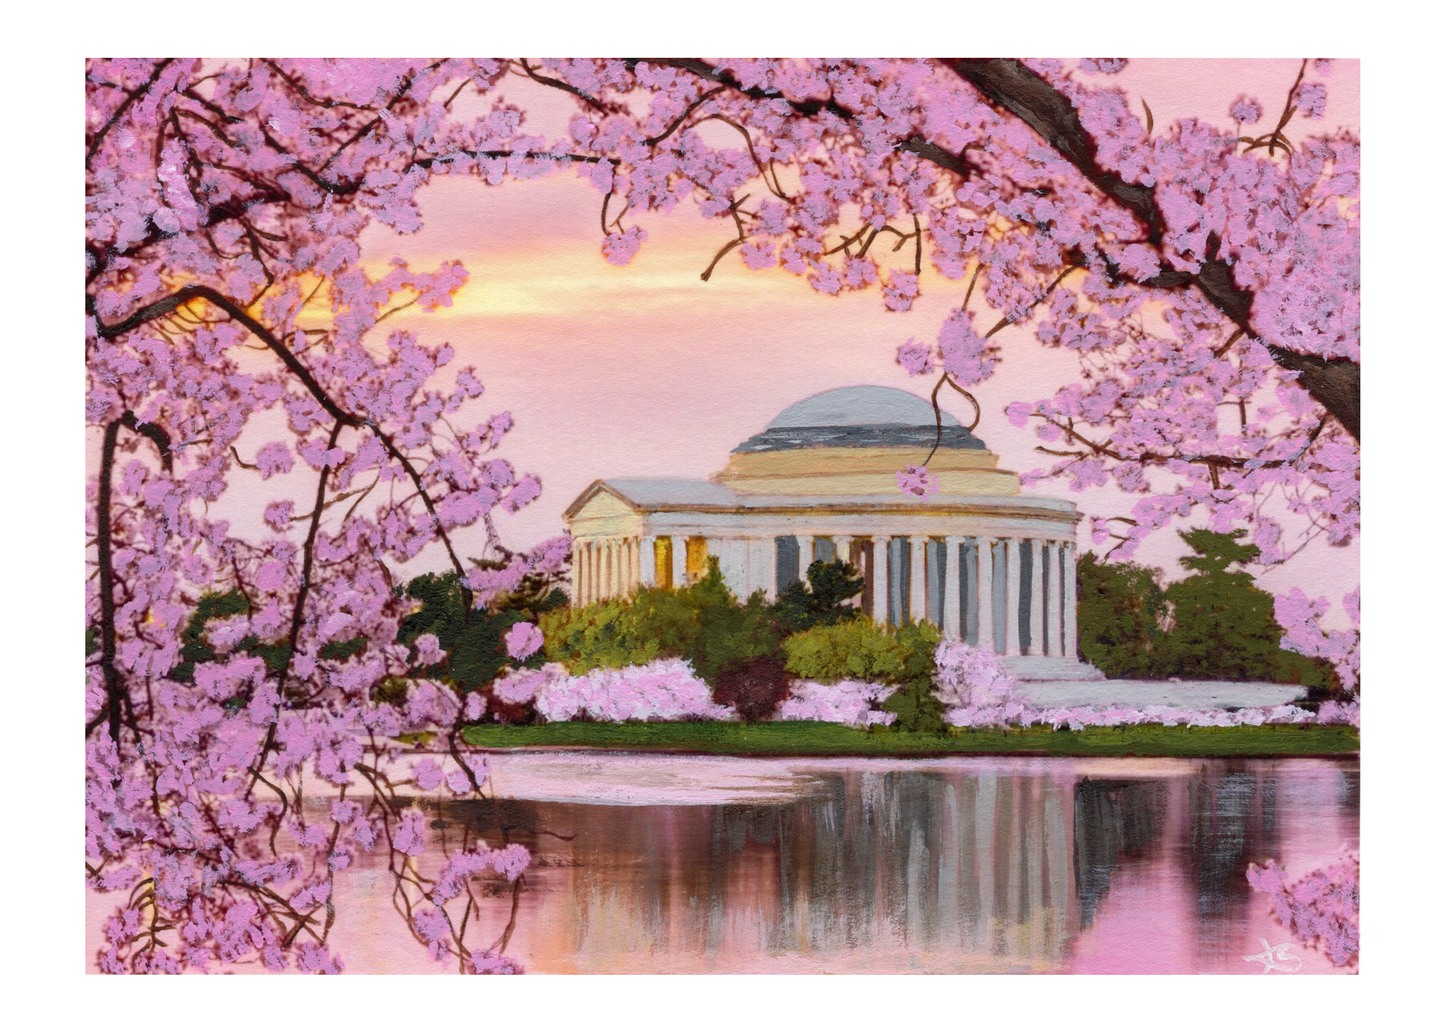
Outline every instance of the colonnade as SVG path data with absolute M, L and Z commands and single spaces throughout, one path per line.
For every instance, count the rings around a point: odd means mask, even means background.
M 848 559 L 865 578 L 864 604 L 877 622 L 897 625 L 908 620 L 927 620 L 940 627 L 946 637 L 988 647 L 998 655 L 1077 656 L 1076 545 L 1070 541 L 1012 536 L 905 536 L 791 535 L 783 537 L 692 537 L 646 536 L 574 538 L 572 562 L 574 603 L 579 605 L 629 593 L 640 585 L 682 586 L 705 571 L 705 555 L 717 555 L 723 576 L 734 593 L 743 598 L 761 588 L 772 597 L 803 575 L 814 559 Z

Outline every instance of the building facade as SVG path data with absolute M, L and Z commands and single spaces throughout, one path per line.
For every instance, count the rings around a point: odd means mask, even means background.
M 813 560 L 847 559 L 865 580 L 860 606 L 881 623 L 930 620 L 948 637 L 992 649 L 1018 677 L 1097 679 L 1098 672 L 1077 660 L 1075 579 L 1077 510 L 1070 501 L 1022 495 L 1017 474 L 998 468 L 998 458 L 950 415 L 937 419 L 930 402 L 902 390 L 864 385 L 823 392 L 785 409 L 767 428 L 734 449 L 725 468 L 707 480 L 627 478 L 594 481 L 563 514 L 573 538 L 573 602 L 583 604 L 628 593 L 640 585 L 679 586 L 697 580 L 715 555 L 728 587 L 741 598 L 760 590 L 773 597 L 804 576 Z M 938 443 L 927 469 L 938 479 L 938 491 L 923 498 L 900 491 L 896 473 L 921 459 Z

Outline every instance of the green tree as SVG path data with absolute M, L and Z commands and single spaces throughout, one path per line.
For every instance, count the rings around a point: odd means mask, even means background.
M 440 663 L 417 668 L 414 674 L 449 681 L 463 694 L 487 688 L 505 666 L 538 668 L 545 659 L 541 650 L 522 662 L 511 659 L 507 652 L 503 636 L 518 622 L 538 622 L 543 614 L 566 606 L 566 596 L 552 577 L 529 573 L 515 590 L 495 598 L 483 609 L 467 608 L 456 573 L 451 572 L 444 574 L 423 574 L 397 589 L 397 593 L 418 603 L 418 607 L 400 622 L 396 640 L 409 646 L 421 635 L 432 632 L 447 655 Z M 405 697 L 405 685 L 385 682 L 378 689 Z M 472 560 L 484 568 L 489 564 L 480 560 Z
M 857 615 L 857 611 L 845 603 L 862 593 L 863 580 L 849 563 L 839 561 L 815 560 L 806 570 L 806 581 L 801 580 L 793 583 L 779 596 L 773 607 L 775 616 L 785 635 L 819 626 L 830 626 Z
M 1159 649 L 1164 637 L 1164 626 L 1168 613 L 1165 592 L 1159 582 L 1160 570 L 1131 563 L 1101 563 L 1092 554 L 1084 553 L 1078 561 L 1078 642 L 1083 658 L 1111 678 L 1145 678 L 1159 675 Z
M 1256 586 L 1252 575 L 1239 568 L 1258 559 L 1259 548 L 1241 540 L 1246 533 L 1242 529 L 1226 534 L 1197 528 L 1180 534 L 1193 553 L 1180 559 L 1181 565 L 1195 572 L 1170 586 L 1163 592 L 1172 612 L 1172 623 L 1159 648 L 1160 666 L 1167 676 L 1212 680 L 1271 680 L 1278 669 L 1282 630 L 1274 618 L 1274 596 Z
M 1183 678 L 1205 680 L 1252 680 L 1306 685 L 1316 701 L 1342 692 L 1336 673 L 1328 663 L 1280 648 L 1282 630 L 1273 617 L 1274 596 L 1255 585 L 1253 576 L 1239 568 L 1258 559 L 1259 549 L 1241 541 L 1244 530 L 1226 534 L 1201 529 L 1180 533 L 1192 552 L 1180 561 L 1192 574 L 1163 588 L 1158 570 L 1130 563 L 1102 563 L 1087 553 L 1080 557 L 1078 600 L 1079 645 L 1082 656 L 1107 676 L 1118 678 Z
M 758 657 L 778 654 L 775 666 L 781 670 L 784 662 L 780 649 L 784 635 L 763 590 L 757 590 L 740 605 L 724 583 L 716 557 L 709 557 L 707 574 L 691 588 L 698 610 L 698 637 L 690 658 L 697 675 L 717 689 L 723 671 L 742 667 Z

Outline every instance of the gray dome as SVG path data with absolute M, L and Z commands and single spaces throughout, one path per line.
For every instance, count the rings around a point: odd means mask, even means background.
M 931 402 L 904 390 L 879 386 L 854 386 L 825 391 L 805 399 L 785 409 L 763 431 L 734 448 L 734 453 L 789 450 L 813 447 L 885 447 L 932 448 L 936 441 L 940 448 L 984 449 L 984 445 L 947 412 L 941 413 L 942 432 Z
M 798 402 L 784 410 L 769 424 L 767 429 L 832 426 L 893 425 L 936 427 L 937 423 L 932 403 L 901 389 L 878 386 L 853 386 L 822 392 Z M 946 412 L 941 414 L 943 426 L 959 426 L 958 420 Z

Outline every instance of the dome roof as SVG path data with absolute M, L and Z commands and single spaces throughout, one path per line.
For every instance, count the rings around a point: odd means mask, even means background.
M 932 403 L 901 389 L 878 386 L 852 386 L 825 391 L 791 405 L 768 424 L 768 429 L 831 426 L 894 425 L 936 427 L 937 423 Z M 959 426 L 958 419 L 947 413 L 942 413 L 943 426 Z
M 845 448 L 898 447 L 930 449 L 936 441 L 940 448 L 984 449 L 984 444 L 947 412 L 941 413 L 942 431 L 930 401 L 898 388 L 867 385 L 839 388 L 819 393 L 789 406 L 774 419 L 762 433 L 753 436 L 734 449 L 734 453 L 773 451 L 818 447 Z

